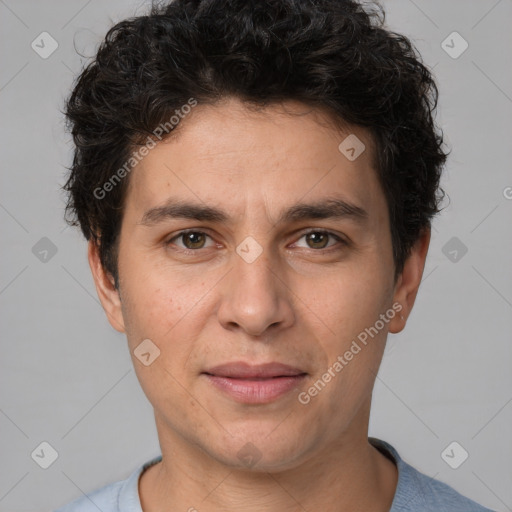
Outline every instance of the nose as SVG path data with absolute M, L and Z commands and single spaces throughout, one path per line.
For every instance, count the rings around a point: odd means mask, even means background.
M 271 329 L 275 331 L 291 326 L 294 321 L 294 314 L 292 300 L 294 295 L 286 283 L 285 272 L 279 272 L 277 265 L 270 260 L 263 252 L 256 260 L 249 263 L 234 253 L 233 262 L 234 266 L 223 281 L 221 303 L 217 312 L 219 321 L 224 328 L 229 330 L 240 329 L 252 336 L 261 336 Z

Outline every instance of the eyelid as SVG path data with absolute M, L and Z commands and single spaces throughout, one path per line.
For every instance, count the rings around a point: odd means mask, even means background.
M 320 228 L 310 228 L 305 231 L 301 231 L 297 241 L 307 235 L 311 233 L 318 233 L 327 235 L 336 240 L 340 244 L 344 245 L 348 245 L 348 241 L 341 236 L 329 230 Z M 336 247 L 336 244 L 324 248 L 316 249 L 307 247 L 306 249 L 317 252 L 325 252 L 334 247 Z
M 311 233 L 319 233 L 327 235 L 336 240 L 339 244 L 348 245 L 349 242 L 339 235 L 326 229 L 318 228 L 310 228 L 305 231 L 300 231 L 294 236 L 300 235 L 294 243 L 294 244 L 305 236 Z M 177 239 L 188 233 L 197 233 L 202 234 L 208 237 L 213 241 L 213 236 L 203 229 L 193 228 L 189 228 L 180 231 L 175 234 L 169 239 L 166 240 L 165 245 L 170 245 Z M 196 249 L 189 249 L 185 247 L 178 247 L 178 249 L 185 252 L 198 252 L 202 249 L 207 249 L 213 247 L 203 247 Z M 336 244 L 319 249 L 309 248 L 305 248 L 315 252 L 327 251 L 333 247 L 336 247 Z
M 184 235 L 188 233 L 197 233 L 202 234 L 208 237 L 213 241 L 213 237 L 209 233 L 203 229 L 188 228 L 180 231 L 175 234 L 170 238 L 166 239 L 165 244 L 166 246 L 174 243 L 174 240 L 181 238 Z M 185 247 L 178 247 L 179 250 L 187 252 L 197 252 L 202 249 L 207 249 L 211 247 L 202 247 L 198 249 L 189 249 Z

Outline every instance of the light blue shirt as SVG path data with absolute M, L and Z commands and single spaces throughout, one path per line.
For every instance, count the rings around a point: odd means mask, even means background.
M 387 442 L 370 437 L 369 442 L 396 463 L 398 470 L 398 482 L 391 508 L 389 512 L 494 512 L 459 494 L 459 493 L 449 486 L 418 471 L 402 460 L 395 449 Z M 104 486 L 88 495 L 84 495 L 55 512 L 109 512 L 142 512 L 138 489 L 139 478 L 144 470 L 160 461 L 162 457 L 158 456 L 139 467 L 125 480 Z

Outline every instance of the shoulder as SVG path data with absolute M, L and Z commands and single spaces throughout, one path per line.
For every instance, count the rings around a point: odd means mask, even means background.
M 118 481 L 104 486 L 86 495 L 85 494 L 55 511 L 56 512 L 98 512 L 99 509 L 102 512 L 142 512 L 138 489 L 138 484 L 139 478 L 145 469 L 161 460 L 161 454 L 140 466 L 125 480 Z
M 410 500 L 422 506 L 421 510 L 427 511 L 444 512 L 492 512 L 491 510 L 462 495 L 450 486 L 440 481 L 427 476 L 406 463 L 402 461 L 402 470 L 404 474 L 404 484 L 401 499 Z M 399 508 L 396 510 L 410 510 L 407 508 Z M 417 510 L 415 505 L 411 510 Z
M 494 512 L 464 496 L 448 485 L 424 474 L 405 462 L 398 454 L 396 450 L 387 442 L 374 438 L 370 438 L 371 444 L 394 459 L 398 469 L 398 483 L 390 512 L 404 512 L 421 510 L 423 512 Z

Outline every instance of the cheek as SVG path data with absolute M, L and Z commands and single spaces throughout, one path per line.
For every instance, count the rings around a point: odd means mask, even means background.
M 207 284 L 201 279 L 185 279 L 184 273 L 179 274 L 174 268 L 164 268 L 155 264 L 148 272 L 149 263 L 143 270 L 139 267 L 129 274 L 130 279 L 125 282 L 123 308 L 128 342 L 134 365 L 146 394 L 158 396 L 159 388 L 164 381 L 170 390 L 176 384 L 172 376 L 180 382 L 185 382 L 191 369 L 195 368 L 196 363 L 193 352 L 207 318 L 205 311 L 208 303 L 203 298 L 207 291 Z M 149 339 L 158 347 L 159 353 L 158 358 L 148 367 L 144 367 L 136 358 L 134 351 L 144 339 Z
M 191 322 L 191 296 L 171 286 L 164 286 L 160 278 L 157 282 L 147 278 L 142 286 L 137 285 L 142 281 L 134 279 L 126 291 L 128 298 L 124 303 L 123 314 L 128 319 L 126 334 L 134 368 L 141 386 L 149 401 L 156 407 L 164 407 L 167 400 L 172 397 L 173 408 L 178 403 L 186 403 L 187 397 L 179 383 L 186 383 L 189 359 L 197 334 L 198 324 Z M 150 351 L 158 354 L 152 362 L 146 366 L 142 359 L 138 359 L 137 352 L 141 353 L 139 346 L 146 339 L 151 340 Z
M 325 385 L 331 390 L 325 393 L 324 403 L 331 412 L 343 410 L 352 410 L 361 399 L 370 393 L 384 350 L 388 324 L 377 330 L 373 330 L 381 315 L 389 309 L 392 296 L 392 280 L 389 276 L 389 269 L 374 257 L 359 269 L 352 268 L 345 273 L 341 272 L 338 278 L 329 280 L 329 286 L 308 297 L 309 305 L 322 320 L 324 335 L 318 337 L 329 362 L 320 372 L 327 372 L 330 368 L 331 372 L 325 379 L 330 381 Z M 334 368 L 336 360 L 339 364 Z M 380 321 L 377 327 L 382 327 Z
M 122 268 L 124 278 L 122 283 L 123 311 L 125 322 L 129 329 L 128 336 L 134 338 L 154 338 L 158 344 L 168 338 L 176 325 L 189 315 L 201 296 L 202 286 L 194 280 L 187 279 L 177 268 L 172 268 L 145 255 L 138 258 L 135 254 L 131 257 L 125 257 Z
M 356 271 L 352 268 L 326 281 L 323 287 L 317 288 L 316 292 L 309 290 L 307 294 L 303 291 L 302 296 L 306 297 L 310 308 L 322 323 L 326 332 L 330 334 L 329 339 L 336 339 L 343 344 L 343 340 L 347 341 L 357 334 L 366 327 L 371 326 L 388 307 L 392 296 L 391 280 L 387 277 L 387 273 L 375 267 L 379 263 L 372 263 L 362 267 L 361 271 Z M 373 272 L 368 269 L 373 268 Z
M 167 289 L 157 286 L 153 288 L 149 280 L 141 281 L 135 279 L 125 286 L 125 297 L 123 301 L 123 313 L 127 327 L 127 334 L 130 344 L 137 343 L 139 339 L 149 338 L 153 340 L 160 346 L 163 335 L 171 330 L 176 321 L 175 317 L 181 313 L 183 306 L 176 303 L 174 295 Z

